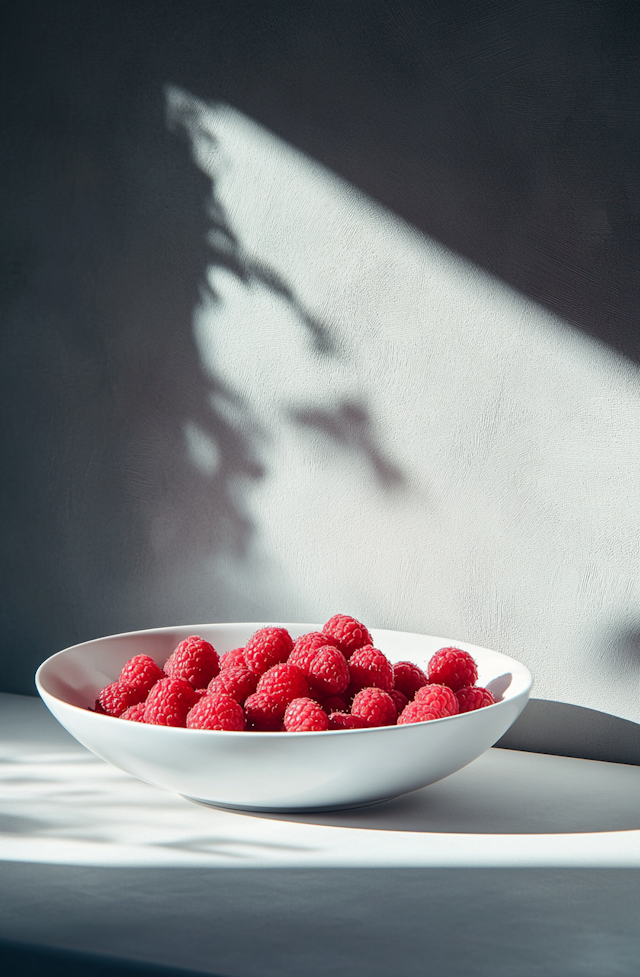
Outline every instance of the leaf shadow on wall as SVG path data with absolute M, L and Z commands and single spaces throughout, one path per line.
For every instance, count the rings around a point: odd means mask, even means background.
M 219 579 L 208 603 L 197 585 L 197 553 L 242 554 L 252 528 L 235 487 L 261 478 L 262 467 L 242 429 L 243 407 L 220 381 L 204 375 L 193 340 L 192 317 L 211 258 L 205 205 L 211 185 L 166 131 L 162 87 L 169 79 L 205 98 L 226 100 L 429 235 L 629 357 L 640 361 L 637 327 L 637 7 L 549 1 L 535 7 L 477 2 L 385 4 L 356 0 L 347 5 L 158 3 L 48 4 L 35 1 L 12 8 L 0 70 L 6 73 L 2 180 L 4 317 L 0 365 L 0 412 L 5 456 L 1 518 L 5 585 L 1 615 L 6 650 L 5 689 L 31 693 L 33 669 L 43 658 L 64 645 L 105 632 L 250 609 Z M 345 405 L 333 414 L 298 419 L 369 453 L 369 469 L 390 478 L 366 424 L 344 418 Z M 184 425 L 192 420 L 213 440 L 209 472 L 197 469 L 186 457 Z M 296 295 L 265 267 L 249 272 L 295 308 Z M 327 336 L 297 307 L 302 327 L 322 349 Z M 249 273 L 221 248 L 218 258 L 239 281 Z
M 218 300 L 207 273 L 213 267 L 224 269 L 245 289 L 257 282 L 284 304 L 318 357 L 335 356 L 330 336 L 320 319 L 310 313 L 281 274 L 247 254 L 232 231 L 210 180 L 198 172 L 178 131 L 168 132 L 162 88 L 155 79 L 138 82 L 133 97 L 108 89 L 98 66 L 92 76 L 92 100 L 84 106 L 73 58 L 66 67 L 48 51 L 58 76 L 51 97 L 53 113 L 35 81 L 26 88 L 15 122 L 15 139 L 4 184 L 3 334 L 0 367 L 3 438 L 8 458 L 1 514 L 6 581 L 1 610 L 7 651 L 3 690 L 31 694 L 37 664 L 61 647 L 105 633 L 200 619 L 244 619 L 265 610 L 226 586 L 224 563 L 242 561 L 254 529 L 242 500 L 243 487 L 264 477 L 264 465 L 256 449 L 256 431 L 244 403 L 219 375 L 205 372 L 193 336 L 193 314 L 204 294 L 214 303 Z M 324 428 L 327 438 L 365 455 L 376 479 L 398 483 L 399 475 L 378 447 L 364 406 L 345 406 L 345 426 Z M 203 600 L 202 563 L 220 567 L 210 600 Z M 195 465 L 189 451 L 189 437 L 197 440 L 203 464 Z

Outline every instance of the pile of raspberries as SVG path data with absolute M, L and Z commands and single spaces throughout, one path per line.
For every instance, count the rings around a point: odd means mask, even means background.
M 95 702 L 95 712 L 143 723 L 197 729 L 237 731 L 280 731 L 297 732 L 359 729 L 434 720 L 484 707 L 496 702 L 490 691 L 477 686 L 477 664 L 469 653 L 453 647 L 442 648 L 431 657 L 427 673 L 408 660 L 393 664 L 376 648 L 366 627 L 352 617 L 339 614 L 332 617 L 319 632 L 306 633 L 294 641 L 284 627 L 264 627 L 255 632 L 244 647 L 233 649 L 220 657 L 209 642 L 195 635 L 181 642 L 161 669 L 148 655 L 139 655 L 126 662 L 117 681 L 104 687 Z

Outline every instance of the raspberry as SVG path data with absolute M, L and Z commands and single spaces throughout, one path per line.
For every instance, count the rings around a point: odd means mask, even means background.
M 267 693 L 256 692 L 247 698 L 244 705 L 244 711 L 249 727 L 258 731 L 275 731 L 281 728 L 283 718 L 286 706 L 282 704 L 280 698 Z
M 185 727 L 188 712 L 200 698 L 186 679 L 165 678 L 159 681 L 151 690 L 148 695 L 145 706 L 144 723 L 177 727 Z
M 287 662 L 301 668 L 306 677 L 308 675 L 308 669 L 317 651 L 328 646 L 335 646 L 335 642 L 326 635 L 320 632 L 310 632 L 300 637 L 295 641 L 290 655 Z
M 247 667 L 256 674 L 261 675 L 276 664 L 283 663 L 288 659 L 293 646 L 293 642 L 287 630 L 279 627 L 266 627 L 259 630 L 250 638 L 245 647 L 244 654 Z
M 95 702 L 95 710 L 118 718 L 129 707 L 141 702 L 147 697 L 144 690 L 120 681 L 111 683 L 101 690 Z
M 241 706 L 232 696 L 221 694 L 209 694 L 200 699 L 189 711 L 186 721 L 187 728 L 194 729 L 241 731 L 245 729 L 245 717 Z
M 217 677 L 213 678 L 209 684 L 208 693 L 221 693 L 229 695 L 242 705 L 248 696 L 256 690 L 257 676 L 244 666 L 223 668 Z
M 429 703 L 412 700 L 405 708 L 399 716 L 397 720 L 397 725 L 406 724 L 431 720 L 442 718 L 442 713 L 438 710 L 437 706 Z
M 284 715 L 284 727 L 287 732 L 323 731 L 328 729 L 329 723 L 328 716 L 317 702 L 305 697 L 293 699 L 288 705 Z
M 446 686 L 435 684 L 430 684 L 420 688 L 416 694 L 413 701 L 425 704 L 439 712 L 441 717 L 458 714 L 459 710 L 459 704 L 455 694 Z
M 165 664 L 165 674 L 172 679 L 183 679 L 187 681 L 195 688 L 204 688 L 219 671 L 219 659 L 217 653 L 211 644 L 198 636 L 190 636 L 179 644 Z
M 144 713 L 146 704 L 144 700 L 134 705 L 130 706 L 121 714 L 120 718 L 123 719 L 138 722 L 144 722 Z
M 329 714 L 329 729 L 334 730 L 369 728 L 369 723 L 361 717 L 344 712 L 336 711 Z
M 123 668 L 119 677 L 119 681 L 125 682 L 144 691 L 146 695 L 156 682 L 165 677 L 165 672 L 154 661 L 149 655 L 138 655 L 128 661 Z
M 399 691 L 409 700 L 413 699 L 418 689 L 423 686 L 428 684 L 428 679 L 423 670 L 411 662 L 403 661 L 393 665 L 394 679 L 394 688 Z
M 244 647 L 240 647 L 226 652 L 220 659 L 220 671 L 240 666 L 246 667 L 246 662 L 244 656 Z
M 447 647 L 439 650 L 434 654 L 429 663 L 428 670 L 429 682 L 448 686 L 455 692 L 464 687 L 474 686 L 478 677 L 476 663 L 469 653 L 455 647 Z
M 358 690 L 369 687 L 376 687 L 388 692 L 392 690 L 394 682 L 393 669 L 391 664 L 383 653 L 370 645 L 366 645 L 354 652 L 349 660 L 349 668 L 351 679 L 351 685 Z
M 337 695 L 346 690 L 350 682 L 350 672 L 344 655 L 337 649 L 331 646 L 325 646 L 318 650 L 309 667 L 307 676 L 311 685 L 324 696 Z
M 333 712 L 348 712 L 348 704 L 346 698 L 342 696 L 335 695 L 319 699 L 319 703 L 328 715 Z
M 282 663 L 272 667 L 260 677 L 257 685 L 256 692 L 269 694 L 281 702 L 283 715 L 287 705 L 294 699 L 308 696 L 309 689 L 308 684 L 301 670 L 295 666 L 288 663 Z
M 461 688 L 456 693 L 456 697 L 458 701 L 460 713 L 473 711 L 495 703 L 496 700 L 490 690 L 477 686 Z
M 365 720 L 368 725 L 377 727 L 382 726 L 395 725 L 397 720 L 397 709 L 394 701 L 388 693 L 378 688 L 370 687 L 359 691 L 352 702 L 351 714 Z
M 409 702 L 408 698 L 401 692 L 397 689 L 393 689 L 389 694 L 393 700 L 395 704 L 398 716 Z
M 323 627 L 322 631 L 331 638 L 348 660 L 355 650 L 366 645 L 372 645 L 373 640 L 367 628 L 351 616 L 337 614 L 330 618 Z

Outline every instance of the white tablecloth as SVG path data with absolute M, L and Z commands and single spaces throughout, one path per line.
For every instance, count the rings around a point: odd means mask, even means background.
M 640 962 L 640 767 L 494 749 L 444 782 L 381 805 L 350 812 L 303 816 L 244 815 L 199 806 L 138 781 L 110 767 L 71 739 L 36 698 L 0 694 L 0 939 L 234 977 L 423 977 L 427 974 L 504 977 L 638 977 Z

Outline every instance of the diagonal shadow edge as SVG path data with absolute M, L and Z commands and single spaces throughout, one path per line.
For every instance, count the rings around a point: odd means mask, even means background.
M 530 258 L 531 266 L 523 261 L 519 273 L 510 274 L 478 246 L 471 246 L 460 238 L 460 234 L 432 223 L 411 207 L 402 206 L 387 193 L 356 174 L 345 161 L 332 158 L 318 147 L 310 147 L 304 138 L 299 138 L 277 122 L 245 105 L 243 98 L 213 97 L 196 87 L 189 92 L 178 82 L 171 80 L 164 83 L 164 93 L 173 92 L 197 98 L 203 105 L 213 108 L 226 104 L 286 143 L 291 147 L 351 186 L 403 222 L 413 231 L 430 239 L 433 243 L 511 289 L 518 295 L 539 305 L 554 317 L 560 320 L 560 324 L 599 342 L 636 364 L 640 364 L 640 331 L 636 312 L 640 309 L 639 277 L 625 282 L 632 293 L 629 309 L 615 309 L 612 304 L 622 289 L 618 286 L 609 294 L 590 297 L 589 287 L 594 269 L 567 266 L 563 271 L 560 255 L 552 255 L 553 248 L 534 237 L 545 230 L 542 226 L 532 225 L 533 240 L 521 242 L 522 258 Z M 633 268 L 633 254 L 640 254 L 640 220 L 630 215 L 626 222 L 625 241 L 615 242 L 616 254 L 603 263 L 608 266 Z M 332 352 L 321 327 L 316 341 L 320 348 Z M 317 328 L 314 322 L 306 323 L 305 309 L 300 308 L 301 318 L 312 332 Z M 587 310 L 582 307 L 588 300 L 594 307 Z M 572 250 L 567 243 L 566 254 Z M 622 251 L 628 256 L 624 261 Z

